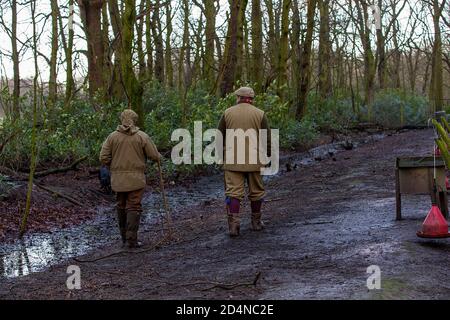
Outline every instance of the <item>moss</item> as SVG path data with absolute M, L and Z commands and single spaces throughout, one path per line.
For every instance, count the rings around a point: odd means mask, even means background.
M 402 279 L 398 278 L 391 278 L 381 277 L 381 289 L 377 290 L 370 290 L 371 295 L 371 299 L 380 300 L 397 300 L 408 299 L 412 298 L 408 294 L 411 290 L 410 286 L 407 282 Z

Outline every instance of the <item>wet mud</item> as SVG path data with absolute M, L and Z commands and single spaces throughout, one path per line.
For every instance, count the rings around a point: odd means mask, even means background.
M 161 217 L 164 213 L 159 193 L 155 190 L 147 194 L 144 203 L 146 214 L 139 233 L 145 248 L 132 252 L 121 248 L 113 211 L 108 208 L 101 209 L 94 219 L 75 227 L 55 231 L 50 234 L 33 233 L 22 241 L 0 245 L 0 298 L 77 299 L 233 299 L 237 298 L 270 299 L 450 299 L 449 281 L 450 240 L 425 240 L 417 238 L 416 233 L 430 207 L 430 198 L 426 196 L 411 196 L 403 198 L 403 221 L 395 221 L 394 157 L 428 155 L 432 149 L 433 135 L 430 130 L 413 130 L 399 133 L 377 134 L 324 145 L 303 153 L 282 155 L 280 175 L 266 179 L 268 193 L 263 212 L 266 228 L 261 232 L 250 231 L 249 204 L 245 203 L 240 237 L 232 240 L 227 235 L 223 194 L 223 176 L 201 177 L 194 185 L 169 188 L 168 196 L 174 219 L 174 237 L 172 241 L 161 242 Z M 67 290 L 67 265 L 81 266 L 82 290 Z M 377 265 L 381 271 L 381 290 L 367 289 L 367 267 Z M 252 284 L 257 272 L 261 274 L 256 285 Z

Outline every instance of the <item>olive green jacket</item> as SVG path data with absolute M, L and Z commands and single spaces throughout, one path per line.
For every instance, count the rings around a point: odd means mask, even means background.
M 155 145 L 149 136 L 137 127 L 131 126 L 119 125 L 116 131 L 110 134 L 102 146 L 99 158 L 102 164 L 110 167 L 111 175 L 111 185 L 114 192 L 128 192 L 138 190 L 144 188 L 146 184 L 145 172 L 146 166 L 146 160 L 149 158 L 155 161 L 159 161 L 161 157 Z
M 218 127 L 222 134 L 225 148 L 224 147 L 223 169 L 229 171 L 252 172 L 260 171 L 262 165 L 259 158 L 259 129 L 267 129 L 267 155 L 270 156 L 270 129 L 265 112 L 250 104 L 246 103 L 240 103 L 226 110 L 220 120 Z M 227 129 L 241 129 L 245 132 L 250 129 L 254 129 L 256 134 L 257 141 L 250 142 L 251 139 L 245 137 L 245 161 L 238 161 L 239 139 L 234 138 L 234 147 L 232 142 L 227 143 Z M 251 161 L 249 156 L 250 152 L 257 156 Z M 231 153 L 233 147 L 234 151 L 234 158 L 226 155 Z M 231 158 L 232 162 L 227 161 L 227 158 Z

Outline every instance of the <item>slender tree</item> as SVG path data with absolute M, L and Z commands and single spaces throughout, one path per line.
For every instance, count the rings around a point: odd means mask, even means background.
M 125 6 L 122 18 L 122 32 L 121 36 L 122 40 L 122 56 L 121 60 L 122 66 L 122 78 L 128 100 L 129 106 L 138 114 L 139 118 L 138 127 L 144 128 L 143 100 L 142 99 L 143 89 L 135 74 L 133 66 L 133 49 L 134 27 L 136 16 L 136 0 L 125 0 L 124 2 Z
M 318 3 L 320 15 L 319 47 L 319 58 L 318 69 L 318 83 L 319 95 L 321 98 L 325 98 L 331 96 L 332 92 L 331 75 L 331 53 L 330 30 L 330 23 L 329 12 L 330 0 L 319 0 Z
M 263 89 L 264 67 L 263 39 L 263 17 L 261 7 L 261 0 L 252 0 L 251 30 L 252 46 L 251 80 L 256 84 L 255 90 L 260 93 Z
M 49 83 L 48 88 L 48 103 L 49 107 L 53 107 L 56 102 L 57 94 L 57 64 L 58 44 L 59 46 L 58 39 L 58 10 L 59 12 L 57 0 L 51 0 L 51 18 L 52 22 L 51 41 L 50 67 Z
M 307 97 L 309 90 L 310 85 L 311 67 L 311 61 L 312 47 L 314 27 L 314 19 L 317 0 L 308 0 L 307 5 L 307 22 L 305 38 L 303 45 L 301 61 L 301 65 L 298 85 L 299 85 L 298 92 L 299 90 L 298 100 L 296 108 L 296 118 L 299 120 L 304 116 L 307 109 Z
M 20 115 L 20 108 L 19 104 L 20 92 L 20 79 L 19 58 L 19 54 L 17 44 L 17 0 L 12 0 L 11 11 L 11 41 L 12 49 L 13 71 L 13 116 L 16 120 Z

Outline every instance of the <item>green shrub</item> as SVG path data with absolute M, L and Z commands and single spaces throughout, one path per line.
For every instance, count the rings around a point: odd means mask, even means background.
M 88 164 L 97 165 L 101 144 L 118 125 L 120 112 L 126 107 L 123 103 L 112 103 L 94 107 L 87 100 L 75 99 L 69 109 L 65 109 L 61 101 L 50 110 L 39 109 L 38 132 L 39 164 L 60 165 L 88 155 Z M 202 121 L 203 131 L 216 127 L 224 110 L 236 103 L 236 98 L 232 93 L 224 98 L 213 97 L 202 85 L 190 90 L 183 96 L 175 89 L 165 89 L 156 83 L 150 83 L 145 88 L 143 98 L 145 130 L 153 139 L 159 149 L 169 158 L 171 148 L 179 142 L 171 142 L 171 134 L 176 129 L 184 127 L 193 133 L 194 121 Z M 345 92 L 336 92 L 334 96 L 324 100 L 313 92 L 308 96 L 308 107 L 305 117 L 300 121 L 295 121 L 290 102 L 284 102 L 277 96 L 275 87 L 270 87 L 267 92 L 256 96 L 255 105 L 266 112 L 271 127 L 280 130 L 280 147 L 285 148 L 308 146 L 317 138 L 320 133 L 345 130 L 367 114 L 365 107 L 353 111 L 352 101 Z M 419 96 L 412 96 L 391 89 L 378 93 L 373 106 L 374 121 L 385 126 L 399 126 L 403 124 L 421 124 L 427 120 L 427 100 Z M 20 134 L 6 145 L 0 158 L 0 165 L 16 168 L 27 168 L 31 146 L 31 128 L 32 118 L 30 100 L 25 97 L 21 100 L 23 112 L 21 119 L 13 123 L 6 119 L 0 124 L 0 136 L 4 137 L 15 130 L 20 130 Z M 165 161 L 164 166 L 170 173 L 181 172 L 189 174 L 205 169 L 205 166 L 175 166 L 169 161 Z M 355 97 L 355 104 L 359 105 L 359 97 Z
M 376 94 L 372 108 L 372 121 L 382 126 L 391 128 L 400 127 L 407 125 L 425 125 L 428 118 L 429 102 L 425 97 L 404 93 L 398 90 L 389 89 L 381 91 Z M 367 107 L 362 107 L 363 113 L 367 118 Z

